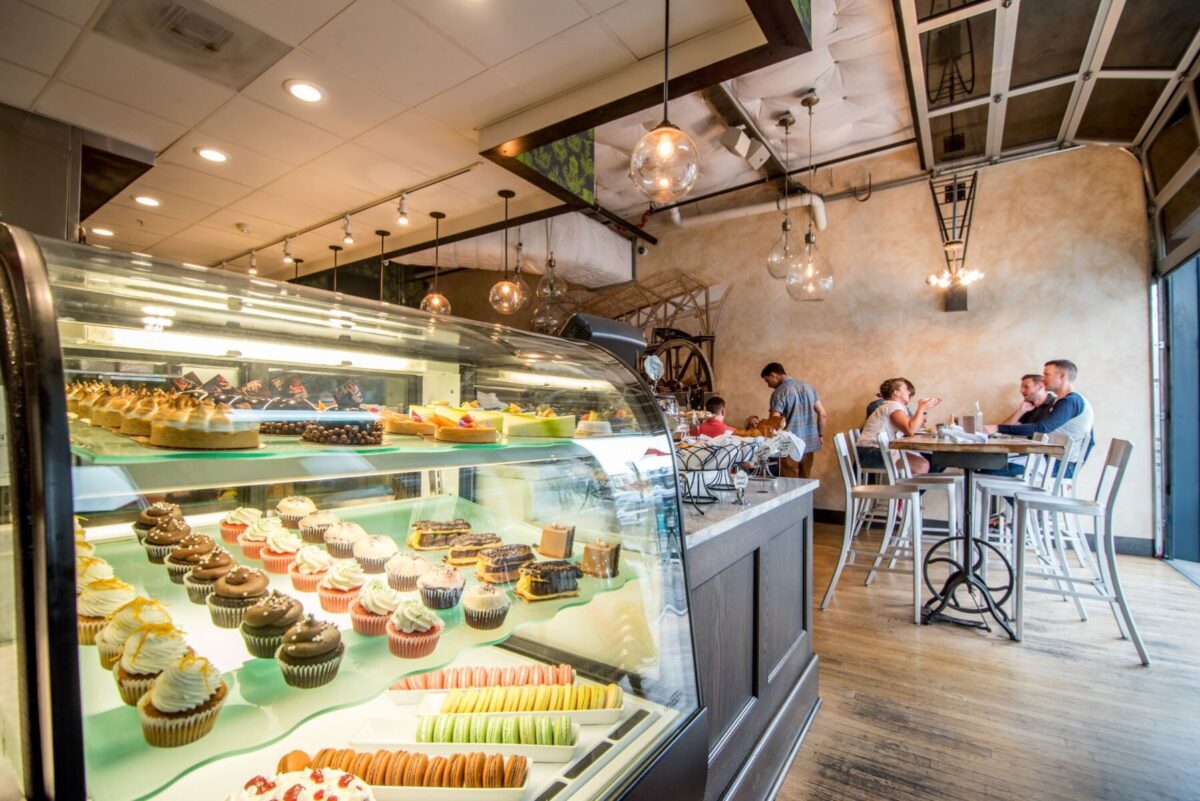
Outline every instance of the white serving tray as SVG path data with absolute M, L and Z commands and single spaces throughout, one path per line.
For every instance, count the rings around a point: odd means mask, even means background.
M 521 801 L 528 785 L 530 772 L 527 768 L 524 786 L 517 788 L 493 789 L 469 788 L 437 788 L 402 786 L 370 786 L 376 801 L 460 801 Z
M 514 755 L 525 756 L 534 762 L 561 763 L 570 761 L 576 752 L 580 737 L 578 723 L 571 727 L 576 746 L 559 746 L 482 743 L 447 743 L 415 742 L 412 722 L 390 719 L 374 718 L 367 721 L 350 740 L 350 747 L 363 751 L 374 751 L 380 749 L 420 752 L 432 755 L 444 755 L 477 751 L 501 754 L 506 757 Z
M 567 716 L 574 723 L 582 725 L 595 725 L 616 723 L 624 714 L 624 704 L 621 708 L 611 709 L 576 711 L 548 710 L 525 712 L 453 713 L 449 714 L 482 714 L 512 716 Z M 426 691 L 425 697 L 421 701 L 417 711 L 417 715 L 428 715 L 447 714 L 440 711 L 449 693 L 442 691 Z

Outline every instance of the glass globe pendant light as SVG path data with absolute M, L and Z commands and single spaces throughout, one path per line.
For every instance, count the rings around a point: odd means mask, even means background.
M 433 284 L 431 290 L 421 300 L 420 309 L 434 315 L 448 315 L 451 311 L 451 305 L 447 298 L 438 291 L 440 230 L 440 222 L 446 215 L 439 211 L 433 211 L 428 214 L 435 220 L 435 259 Z
M 517 296 L 518 310 L 525 308 L 529 303 L 533 293 L 523 277 L 523 240 L 520 226 L 519 225 L 516 259 L 514 267 L 513 282 L 517 289 Z
M 782 280 L 786 278 L 798 262 L 798 249 L 795 238 L 791 236 L 792 227 L 789 206 L 790 175 L 784 175 L 783 220 L 781 226 L 782 233 L 767 257 L 767 269 L 772 278 Z M 790 112 L 784 112 L 778 123 L 785 129 L 785 171 L 790 158 L 790 129 L 796 120 Z
M 670 122 L 668 115 L 669 91 L 669 56 L 670 0 L 665 0 L 664 46 L 663 119 L 656 128 L 642 136 L 632 152 L 630 164 L 630 177 L 638 188 L 650 201 L 660 204 L 672 203 L 685 197 L 694 186 L 699 174 L 699 155 L 695 142 L 684 132 Z
M 489 303 L 497 313 L 504 315 L 512 315 L 522 306 L 521 289 L 509 279 L 508 262 L 508 232 L 509 200 L 516 195 L 512 190 L 501 190 L 497 193 L 504 199 L 504 218 L 505 222 L 504 235 L 504 277 L 493 286 L 489 293 Z
M 821 301 L 827 298 L 833 289 L 834 281 L 832 266 L 817 246 L 811 214 L 801 257 L 789 270 L 786 279 L 786 289 L 790 297 L 799 301 Z M 809 92 L 801 99 L 801 103 L 807 108 L 809 117 L 809 191 L 812 191 L 815 176 L 812 159 L 812 125 L 813 107 L 820 101 L 815 92 Z
M 557 276 L 555 272 L 556 263 L 552 245 L 552 220 L 548 218 L 546 222 L 547 252 L 546 269 L 536 288 L 536 295 L 539 300 L 554 302 L 560 301 L 565 298 L 567 287 L 566 281 Z

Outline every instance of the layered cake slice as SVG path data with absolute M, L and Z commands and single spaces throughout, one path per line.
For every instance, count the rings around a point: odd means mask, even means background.
M 539 601 L 562 597 L 573 597 L 579 595 L 578 579 L 584 574 L 574 563 L 563 560 L 536 562 L 525 565 L 519 571 L 520 575 L 514 593 L 526 601 Z
M 521 567 L 533 561 L 534 557 L 532 550 L 529 546 L 521 544 L 513 544 L 481 549 L 476 564 L 476 574 L 479 579 L 491 583 L 506 583 L 516 580 L 520 574 Z

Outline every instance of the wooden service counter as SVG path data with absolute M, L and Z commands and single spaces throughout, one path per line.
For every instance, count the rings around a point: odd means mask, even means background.
M 731 505 L 732 493 L 719 493 L 723 502 L 701 507 L 703 514 L 685 503 L 685 524 L 691 607 L 700 681 L 709 716 L 709 772 L 705 800 L 754 801 L 774 796 L 818 707 L 818 664 L 811 638 L 813 493 L 819 483 L 815 480 L 779 479 L 764 493 L 758 491 L 763 485 L 752 481 L 745 494 L 748 506 Z

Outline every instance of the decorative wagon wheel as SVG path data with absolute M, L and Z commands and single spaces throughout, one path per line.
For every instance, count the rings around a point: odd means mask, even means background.
M 657 388 L 670 392 L 686 391 L 689 397 L 693 397 L 696 392 L 712 392 L 714 388 L 714 374 L 711 364 L 702 349 L 695 343 L 686 339 L 672 339 L 650 347 L 647 352 L 658 356 L 664 363 L 664 374 Z

